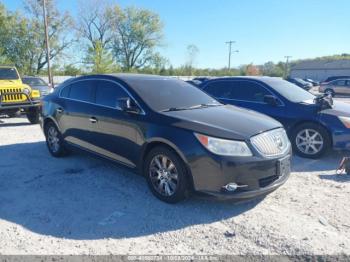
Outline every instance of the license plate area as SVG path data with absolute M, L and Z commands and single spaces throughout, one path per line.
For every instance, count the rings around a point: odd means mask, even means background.
M 279 176 L 283 176 L 289 174 L 291 170 L 290 157 L 288 156 L 284 158 L 278 160 L 277 165 L 277 175 Z

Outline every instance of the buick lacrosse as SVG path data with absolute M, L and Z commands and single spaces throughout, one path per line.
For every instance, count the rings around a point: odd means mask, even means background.
M 142 75 L 120 74 L 116 75 L 96 75 L 77 77 L 64 82 L 52 93 L 43 98 L 41 123 L 46 139 L 49 152 L 55 157 L 65 156 L 72 147 L 84 150 L 132 168 L 144 175 L 151 191 L 156 197 L 166 202 L 173 203 L 183 200 L 192 192 L 199 192 L 222 198 L 247 199 L 266 194 L 276 189 L 286 181 L 290 173 L 290 162 L 291 146 L 285 131 L 279 122 L 259 113 L 230 105 L 224 105 L 194 86 L 180 80 L 166 77 Z

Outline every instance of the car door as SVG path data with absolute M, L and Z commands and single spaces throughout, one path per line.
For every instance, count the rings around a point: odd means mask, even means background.
M 346 80 L 345 90 L 344 94 L 350 95 L 350 80 Z
M 276 95 L 274 94 L 261 84 L 251 80 L 220 80 L 210 83 L 205 89 L 205 91 L 211 94 L 221 102 L 225 104 L 230 104 L 249 109 L 268 115 L 278 120 L 283 124 L 287 122 L 285 112 L 285 108 L 283 103 L 277 97 L 278 105 L 273 105 L 269 104 L 264 101 L 264 97 L 267 95 L 274 96 Z
M 77 145 L 86 149 L 91 149 L 92 146 L 91 141 L 91 133 L 94 128 L 94 123 L 91 122 L 90 116 L 94 110 L 92 102 L 93 102 L 93 93 L 96 82 L 92 80 L 81 80 L 72 83 L 64 87 L 60 95 L 61 103 L 56 110 L 57 120 L 65 140 L 70 143 Z
M 96 120 L 95 129 L 92 136 L 94 141 L 94 151 L 101 155 L 122 163 L 131 167 L 135 167 L 138 159 L 138 153 L 139 147 L 137 144 L 136 134 L 138 129 L 138 121 L 142 114 L 124 112 L 118 105 L 118 101 L 122 98 L 128 98 L 132 99 L 126 89 L 119 83 L 109 80 L 99 80 L 95 90 L 94 107 L 93 113 L 90 117 Z
M 339 79 L 341 80 L 336 80 L 334 83 L 334 85 L 333 90 L 336 92 L 334 93 L 341 94 L 345 94 L 347 92 L 346 81 L 347 80 Z

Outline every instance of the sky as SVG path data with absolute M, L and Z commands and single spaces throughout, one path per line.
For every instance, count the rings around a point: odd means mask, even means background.
M 350 0 L 344 0 L 195 0 L 109 0 L 109 2 L 118 4 L 123 7 L 132 6 L 147 8 L 159 14 L 164 24 L 164 39 L 160 52 L 175 66 L 180 66 L 186 62 L 186 47 L 192 43 L 200 49 L 196 61 L 196 66 L 204 68 L 221 68 L 228 65 L 228 46 L 224 43 L 230 40 L 237 41 L 231 48 L 240 52 L 232 54 L 232 67 L 250 63 L 259 64 L 269 61 L 277 62 L 285 60 L 285 56 L 292 56 L 292 60 L 344 53 L 350 53 Z M 73 16 L 77 16 L 78 4 L 82 1 L 74 0 L 56 0 L 60 9 L 70 11 Z M 0 0 L 10 10 L 24 9 L 22 0 Z

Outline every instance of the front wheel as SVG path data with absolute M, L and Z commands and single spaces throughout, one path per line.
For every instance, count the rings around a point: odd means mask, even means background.
M 33 124 L 38 124 L 40 120 L 40 114 L 38 109 L 36 108 L 32 108 L 34 109 L 29 109 L 26 113 L 27 118 L 30 123 Z
M 326 89 L 325 92 L 325 94 L 330 95 L 333 97 L 335 96 L 335 92 L 331 89 Z
M 147 179 L 148 185 L 152 193 L 159 199 L 165 202 L 170 203 L 175 203 L 179 202 L 183 200 L 187 197 L 188 193 L 188 180 L 185 166 L 183 162 L 176 153 L 165 147 L 160 146 L 153 149 L 149 152 L 145 160 L 144 167 L 144 174 Z
M 312 123 L 306 123 L 296 127 L 292 132 L 291 142 L 292 142 L 294 152 L 298 155 L 302 157 L 316 159 L 322 156 L 331 146 L 331 140 L 329 135 L 326 129 L 319 125 Z
M 61 133 L 53 122 L 46 123 L 45 130 L 46 144 L 51 155 L 55 157 L 61 157 L 67 155 L 68 153 L 67 149 L 65 148 L 63 139 Z

